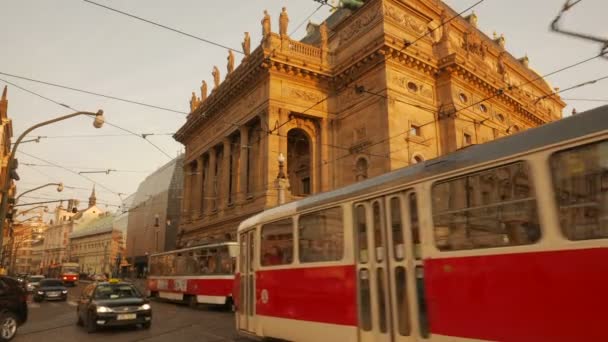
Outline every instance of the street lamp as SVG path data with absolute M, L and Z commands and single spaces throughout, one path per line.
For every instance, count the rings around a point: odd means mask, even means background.
M 25 191 L 15 198 L 15 203 L 18 203 L 19 198 L 20 198 L 24 195 L 40 189 L 43 188 L 50 186 L 57 186 L 57 192 L 61 192 L 64 190 L 64 186 L 62 182 L 58 183 L 48 183 L 32 189 Z
M 0 252 L 1 254 L 3 236 L 4 224 L 6 216 L 8 204 L 8 195 L 12 179 L 18 180 L 18 176 L 15 171 L 17 167 L 17 161 L 15 157 L 16 152 L 19 145 L 26 135 L 38 128 L 61 121 L 74 117 L 82 115 L 91 116 L 95 116 L 93 126 L 96 128 L 101 128 L 105 120 L 103 115 L 103 111 L 99 110 L 97 113 L 80 111 L 42 122 L 35 125 L 27 129 L 19 136 L 14 145 L 8 159 L 8 165 L 11 172 L 10 177 L 6 177 L 4 184 L 2 184 L 2 193 L 1 191 L 2 199 L 0 205 Z

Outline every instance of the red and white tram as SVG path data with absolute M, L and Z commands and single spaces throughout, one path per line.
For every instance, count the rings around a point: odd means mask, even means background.
M 184 301 L 193 306 L 201 304 L 232 305 L 232 292 L 234 285 L 234 271 L 238 249 L 238 244 L 234 242 L 226 242 L 183 249 L 150 255 L 149 260 L 150 271 L 147 280 L 147 288 L 150 296 L 177 301 Z
M 240 254 L 235 284 L 238 288 L 236 321 L 239 334 L 296 341 L 607 341 L 608 272 L 608 106 L 488 143 L 469 148 L 330 192 L 317 195 L 268 210 L 245 221 L 239 227 Z

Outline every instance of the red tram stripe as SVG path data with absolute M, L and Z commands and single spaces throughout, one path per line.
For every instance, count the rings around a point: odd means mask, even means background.
M 354 265 L 338 266 L 257 271 L 256 284 L 256 313 L 261 315 L 300 320 L 335 324 L 357 326 L 356 293 L 356 269 Z M 263 296 L 262 291 L 266 292 Z
M 431 331 L 436 334 L 491 340 L 527 342 L 550 341 L 608 341 L 607 321 L 608 295 L 606 287 L 608 283 L 608 248 L 591 249 L 438 259 L 425 260 L 425 280 Z

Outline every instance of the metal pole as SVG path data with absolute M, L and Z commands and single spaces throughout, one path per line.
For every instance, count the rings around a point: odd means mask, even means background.
M 26 191 L 17 196 L 15 200 L 16 204 L 18 202 L 19 198 L 26 194 L 40 189 L 51 185 L 56 186 L 63 188 L 63 184 L 61 183 L 48 183 L 43 185 Z M 60 191 L 62 190 L 57 190 Z
M 7 164 L 10 170 L 13 165 L 16 152 L 19 145 L 26 135 L 36 129 L 50 124 L 68 119 L 76 116 L 83 115 L 95 116 L 101 118 L 100 122 L 103 123 L 103 111 L 99 110 L 97 113 L 80 111 L 42 122 L 31 127 L 26 130 L 19 136 L 14 145 L 9 156 Z M 0 204 L 0 254 L 2 249 L 4 226 L 8 204 L 8 195 L 12 178 L 7 173 L 1 192 L 2 198 Z M 96 119 L 95 127 L 101 126 Z

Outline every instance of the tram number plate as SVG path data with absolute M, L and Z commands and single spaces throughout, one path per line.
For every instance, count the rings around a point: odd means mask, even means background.
M 131 320 L 136 319 L 137 315 L 135 314 L 120 314 L 118 315 L 117 316 L 117 320 Z

